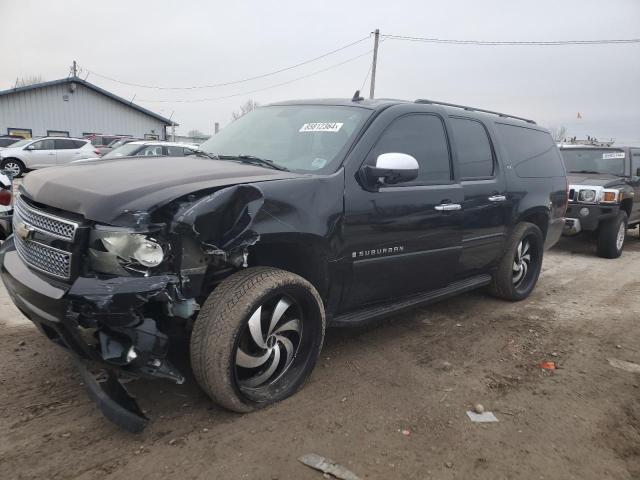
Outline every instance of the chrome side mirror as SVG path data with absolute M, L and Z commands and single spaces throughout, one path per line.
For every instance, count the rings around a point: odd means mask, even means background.
M 419 171 L 419 165 L 416 159 L 412 156 L 404 153 L 391 152 L 382 154 L 377 157 L 375 166 L 367 165 L 363 167 L 364 173 L 367 180 L 370 184 L 375 185 L 393 184 L 411 181 L 418 177 Z

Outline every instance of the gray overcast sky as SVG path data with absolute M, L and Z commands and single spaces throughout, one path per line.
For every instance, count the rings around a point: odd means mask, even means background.
M 67 76 L 71 60 L 98 73 L 131 83 L 176 86 L 211 84 L 253 76 L 295 64 L 357 40 L 377 28 L 388 34 L 463 39 L 500 40 L 558 40 L 618 38 L 640 38 L 640 0 L 555 0 L 519 1 L 515 0 L 381 1 L 229 1 L 70 1 L 0 0 L 0 36 L 3 46 L 0 89 L 11 88 L 17 76 L 40 75 L 47 81 Z M 529 117 L 546 126 L 567 126 L 569 135 L 605 137 L 640 144 L 640 44 L 624 45 L 541 47 L 437 45 L 388 40 L 381 44 L 376 96 L 412 99 L 421 97 L 477 106 Z M 312 77 L 254 94 L 241 93 L 277 84 L 320 70 L 371 50 L 372 41 L 367 41 L 324 59 L 275 76 L 228 87 L 185 91 L 164 91 L 126 86 L 91 75 L 87 80 L 126 98 L 136 97 L 136 102 L 167 117 L 174 111 L 174 119 L 180 123 L 180 133 L 195 128 L 211 133 L 215 120 L 227 125 L 234 110 L 249 97 L 261 103 L 293 98 L 350 97 L 362 84 L 370 64 L 370 55 Z M 197 99 L 239 94 L 232 99 L 194 103 L 154 103 L 146 100 Z

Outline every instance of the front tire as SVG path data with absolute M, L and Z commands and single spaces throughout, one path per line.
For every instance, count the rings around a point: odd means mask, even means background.
M 597 252 L 598 256 L 611 259 L 620 257 L 622 253 L 626 236 L 627 225 L 628 219 L 625 211 L 620 211 L 615 218 L 604 221 L 600 226 L 598 230 L 597 245 Z
M 0 169 L 5 171 L 11 174 L 13 178 L 19 178 L 23 176 L 26 170 L 25 166 L 20 160 L 13 158 L 4 159 L 0 165 Z
M 495 273 L 489 286 L 489 292 L 496 297 L 512 301 L 519 301 L 528 297 L 535 287 L 541 270 L 544 248 L 544 239 L 540 228 L 534 224 L 527 222 L 521 222 L 515 227 L 510 239 L 507 243 L 505 253 Z
M 235 273 L 223 281 L 209 296 L 195 322 L 190 345 L 191 362 L 195 377 L 201 387 L 216 403 L 230 410 L 243 413 L 277 402 L 293 394 L 301 387 L 312 371 L 319 356 L 324 339 L 325 319 L 323 303 L 315 288 L 303 278 L 290 272 L 268 267 L 255 267 Z

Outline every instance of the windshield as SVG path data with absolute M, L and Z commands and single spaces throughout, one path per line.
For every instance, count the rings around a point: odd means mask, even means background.
M 623 150 L 609 149 L 599 149 L 591 148 L 589 149 L 561 149 L 567 171 L 570 173 L 597 173 L 623 176 L 625 171 L 625 154 Z
M 333 106 L 289 105 L 287 106 L 270 106 L 257 109 L 236 120 L 201 145 L 199 149 L 210 154 L 225 156 L 251 156 L 272 161 L 276 165 L 294 171 L 326 173 L 335 171 L 354 137 L 370 114 L 370 110 L 357 107 Z
M 126 156 L 130 156 L 134 155 L 139 150 L 145 146 L 143 145 L 129 143 L 113 149 L 102 157 L 103 159 L 112 158 L 116 158 Z

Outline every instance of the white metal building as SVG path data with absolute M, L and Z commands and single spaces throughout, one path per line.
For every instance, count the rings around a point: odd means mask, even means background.
M 64 79 L 46 82 L 0 91 L 0 135 L 5 134 L 21 135 L 26 137 L 45 136 L 62 136 L 81 137 L 89 134 L 122 135 L 153 139 L 167 139 L 166 126 L 178 125 L 172 121 L 98 87 L 76 76 Z

